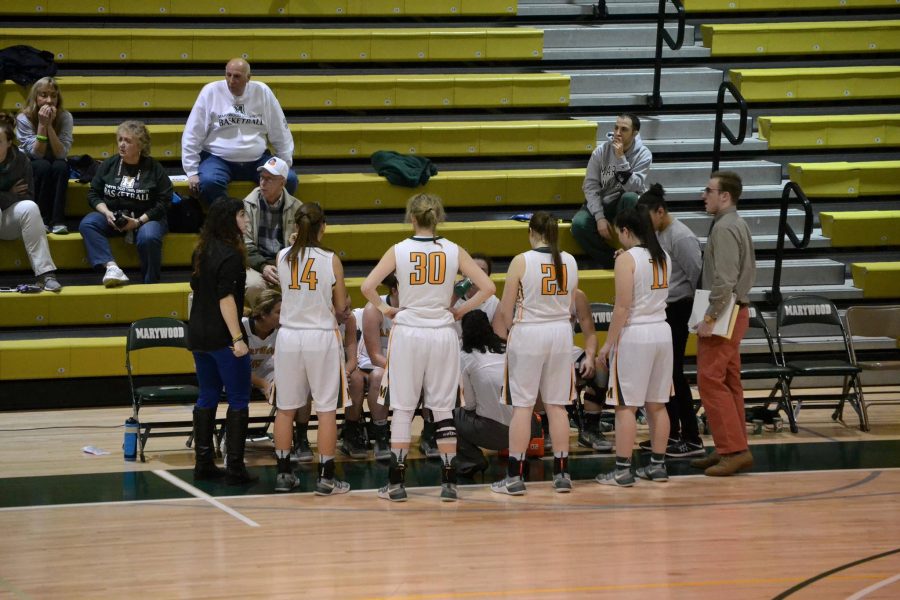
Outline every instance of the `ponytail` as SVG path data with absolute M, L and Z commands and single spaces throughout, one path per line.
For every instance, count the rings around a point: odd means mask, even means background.
M 620 229 L 628 229 L 640 241 L 640 245 L 644 247 L 649 251 L 652 260 L 662 267 L 666 265 L 666 255 L 659 242 L 652 224 L 648 207 L 643 204 L 639 204 L 634 208 L 625 208 L 616 217 L 615 226 Z
M 319 232 L 326 222 L 324 212 L 318 203 L 307 203 L 300 206 L 296 214 L 295 223 L 297 227 L 296 238 L 286 257 L 289 263 L 303 259 L 306 247 L 321 247 L 318 237 Z
M 557 282 L 561 289 L 565 287 L 566 279 L 563 269 L 561 255 L 558 246 L 558 220 L 546 211 L 539 211 L 534 213 L 529 223 L 529 228 L 544 239 L 547 243 L 551 251 L 552 262 L 555 268 Z

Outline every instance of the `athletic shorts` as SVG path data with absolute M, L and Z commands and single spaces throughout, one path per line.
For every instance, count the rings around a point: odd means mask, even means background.
M 672 365 L 673 361 L 671 331 L 667 322 L 628 325 L 623 330 L 617 347 L 610 357 L 610 370 L 606 404 L 616 406 L 642 407 L 646 402 L 667 403 L 672 392 Z
M 544 404 L 569 405 L 575 398 L 575 376 L 573 358 L 573 334 L 571 325 L 566 321 L 544 323 L 518 323 L 511 329 L 507 343 L 505 380 L 501 398 L 505 403 L 518 407 L 530 408 L 534 406 L 539 393 Z
M 348 397 L 346 374 L 344 365 L 343 346 L 339 330 L 296 329 L 281 327 L 276 342 L 275 361 L 276 405 L 278 409 L 289 410 L 301 408 L 307 404 L 307 399 L 311 396 L 318 412 L 331 412 L 344 405 Z
M 432 410 L 451 411 L 455 408 L 460 377 L 459 350 L 459 339 L 453 326 L 433 328 L 395 325 L 391 329 L 385 373 L 382 380 L 382 399 L 388 389 L 391 406 L 395 409 L 414 411 L 421 396 L 424 392 L 424 407 Z

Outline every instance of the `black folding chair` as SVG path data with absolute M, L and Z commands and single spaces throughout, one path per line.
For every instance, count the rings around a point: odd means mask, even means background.
M 177 385 L 135 386 L 133 371 L 133 354 L 141 353 L 137 360 L 148 360 L 151 353 L 146 351 L 156 348 L 179 348 L 187 351 L 187 325 L 179 320 L 166 317 L 153 317 L 132 322 L 127 335 L 125 360 L 131 395 L 134 419 L 139 422 L 139 453 L 141 461 L 145 461 L 144 449 L 148 439 L 152 436 L 178 436 L 192 433 L 192 421 L 141 422 L 139 414 L 142 406 L 147 402 L 170 403 L 195 403 L 199 392 L 195 385 Z M 159 428 L 178 429 L 182 431 L 156 432 L 152 431 Z
M 858 414 L 861 430 L 868 431 L 868 420 L 865 408 L 861 401 L 862 395 L 859 378 L 860 368 L 853 362 L 848 335 L 836 307 L 828 298 L 812 295 L 802 295 L 786 299 L 779 305 L 777 313 L 776 334 L 780 363 L 791 369 L 792 375 L 787 379 L 788 391 L 794 378 L 799 376 L 820 377 L 838 376 L 843 378 L 841 397 L 832 415 L 833 420 L 841 419 L 844 405 L 848 401 Z M 840 358 L 816 356 L 790 359 L 784 348 L 791 344 L 806 345 L 824 338 L 840 343 Z M 798 414 L 802 404 L 798 399 L 793 413 Z
M 742 355 L 741 364 L 741 379 L 754 380 L 774 379 L 775 381 L 768 397 L 763 403 L 767 406 L 772 403 L 777 403 L 778 408 L 787 414 L 790 430 L 794 433 L 798 433 L 798 428 L 790 394 L 789 382 L 794 371 L 790 368 L 780 363 L 771 334 L 761 313 L 755 305 L 751 304 L 749 308 L 749 327 L 744 339 L 766 339 L 769 353 L 765 356 L 766 360 L 762 360 L 759 354 L 749 355 Z

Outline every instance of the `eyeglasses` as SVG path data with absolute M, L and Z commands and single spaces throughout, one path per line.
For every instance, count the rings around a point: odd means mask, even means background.
M 717 193 L 721 190 L 717 189 L 708 187 L 705 187 L 703 190 L 704 193 L 709 194 L 713 192 L 717 192 Z

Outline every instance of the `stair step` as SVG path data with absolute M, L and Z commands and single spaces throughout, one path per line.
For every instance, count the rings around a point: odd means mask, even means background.
M 617 24 L 579 25 L 548 25 L 540 27 L 544 32 L 544 39 L 543 46 L 545 53 L 549 49 L 560 49 L 627 48 L 642 47 L 655 48 L 657 28 L 656 24 Z M 685 28 L 685 40 L 689 41 L 694 39 L 694 27 L 688 24 Z M 674 37 L 677 33 L 677 27 L 671 24 L 665 28 Z
M 631 46 L 567 48 L 544 48 L 542 60 L 547 61 L 587 60 L 610 61 L 618 60 L 651 59 L 655 57 L 655 46 L 644 46 L 637 45 Z M 675 52 L 664 44 L 662 54 L 663 58 L 707 58 L 711 55 L 709 49 L 697 44 L 686 44 Z
M 780 214 L 780 209 L 767 209 L 745 210 L 741 209 L 738 213 L 748 224 L 754 237 L 759 236 L 776 236 Z M 673 212 L 674 216 L 691 230 L 696 236 L 705 238 L 710 228 L 713 217 L 701 211 L 686 211 L 684 212 Z M 804 218 L 804 211 L 797 209 L 788 209 L 788 222 L 797 232 L 802 230 Z
M 589 16 L 594 14 L 594 8 L 597 4 L 596 0 L 519 0 L 517 16 L 541 16 L 545 17 L 558 16 Z M 658 14 L 658 2 L 652 1 L 624 0 L 607 0 L 607 13 L 612 16 Z M 667 13 L 674 15 L 675 11 L 672 4 L 667 4 Z
M 710 163 L 705 162 L 675 163 L 653 163 L 648 176 L 648 183 L 660 182 L 667 190 L 671 187 L 675 188 L 694 187 L 693 200 L 699 199 L 700 191 L 708 182 L 710 173 Z M 780 187 L 782 182 L 782 165 L 773 162 L 758 160 L 749 160 L 745 161 L 724 161 L 720 163 L 720 170 L 731 170 L 739 173 L 745 186 L 756 186 L 763 185 Z M 780 188 L 777 195 L 781 196 Z
M 561 73 L 570 77 L 570 94 L 640 93 L 653 88 L 654 69 L 634 68 L 632 69 L 602 69 L 565 70 Z M 703 67 L 695 68 L 682 67 L 678 68 L 665 68 L 661 71 L 660 88 L 666 92 L 695 92 L 705 90 L 716 92 L 724 77 L 722 70 Z
M 844 264 L 830 259 L 808 259 L 785 259 L 782 264 L 781 282 L 782 286 L 820 286 L 824 285 L 843 286 L 846 281 L 846 269 Z M 755 286 L 771 286 L 773 279 L 775 260 L 758 260 Z

